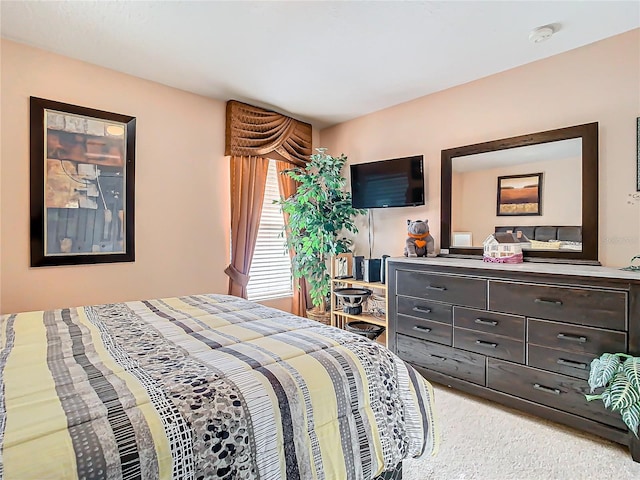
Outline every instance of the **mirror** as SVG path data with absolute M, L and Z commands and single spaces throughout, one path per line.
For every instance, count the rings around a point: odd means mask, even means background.
M 539 261 L 598 264 L 598 123 L 575 126 L 448 149 L 442 151 L 441 238 L 441 253 L 453 256 L 482 256 L 484 242 L 492 233 L 511 232 L 519 238 L 522 244 L 525 261 Z

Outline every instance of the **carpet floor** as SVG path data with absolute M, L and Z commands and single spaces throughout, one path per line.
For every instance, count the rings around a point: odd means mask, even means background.
M 633 462 L 627 448 L 600 438 L 499 405 L 434 383 L 436 415 L 440 436 L 439 451 L 435 457 L 406 460 L 403 466 L 403 480 L 590 480 L 595 479 L 618 480 L 640 480 L 640 463 Z

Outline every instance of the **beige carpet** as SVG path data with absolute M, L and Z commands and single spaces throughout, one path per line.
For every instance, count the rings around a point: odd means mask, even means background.
M 403 473 L 404 480 L 620 480 L 640 480 L 640 464 L 633 462 L 626 447 L 471 396 L 443 386 L 434 385 L 436 412 L 440 435 L 439 451 L 435 457 L 427 457 L 405 461 Z

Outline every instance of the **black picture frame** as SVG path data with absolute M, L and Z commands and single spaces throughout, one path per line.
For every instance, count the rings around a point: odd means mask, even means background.
M 640 192 L 640 117 L 637 117 L 636 122 L 636 141 L 637 163 L 637 182 L 636 191 Z
M 30 235 L 32 267 L 127 262 L 135 261 L 134 207 L 135 203 L 135 153 L 136 121 L 135 117 L 30 96 Z
M 535 173 L 533 174 L 527 174 L 503 176 L 497 177 L 497 193 L 496 216 L 538 216 L 542 215 L 542 173 Z

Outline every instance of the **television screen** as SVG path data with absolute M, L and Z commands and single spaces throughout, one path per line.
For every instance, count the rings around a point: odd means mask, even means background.
M 424 190 L 423 155 L 350 165 L 351 179 L 352 204 L 354 208 L 381 208 L 424 205 Z

